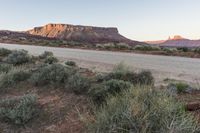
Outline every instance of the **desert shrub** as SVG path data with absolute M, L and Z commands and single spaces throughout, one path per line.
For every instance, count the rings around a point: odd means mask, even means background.
M 115 48 L 120 49 L 130 49 L 130 46 L 128 44 L 124 43 L 116 43 L 115 46 Z
M 182 93 L 186 91 L 186 89 L 190 86 L 188 84 L 184 83 L 183 83 L 179 82 L 181 83 L 177 83 L 175 84 L 177 91 L 177 93 Z
M 0 56 L 5 56 L 9 55 L 12 51 L 4 48 L 0 48 Z
M 193 115 L 186 112 L 182 103 L 180 103 L 174 98 L 168 95 L 168 93 L 157 91 L 153 88 L 149 86 L 143 87 L 139 86 L 124 92 L 123 95 L 118 95 L 114 97 L 110 97 L 107 101 L 107 104 L 100 108 L 94 109 L 95 120 L 90 123 L 89 128 L 89 132 L 102 133 L 118 132 L 123 133 L 131 133 L 129 132 L 138 133 L 171 133 L 169 132 L 178 133 L 196 133 L 200 132 L 200 127 L 197 122 Z
M 70 66 L 76 66 L 76 63 L 73 61 L 68 61 L 64 63 L 67 65 Z
M 112 79 L 113 80 L 106 81 L 101 84 L 94 87 L 90 89 L 89 94 L 93 102 L 97 103 L 98 105 L 104 103 L 106 99 L 108 96 L 112 96 L 118 94 L 124 90 L 130 89 L 129 88 L 133 85 L 129 82 L 126 82 L 122 80 L 118 80 Z
M 200 48 L 197 48 L 193 51 L 196 53 L 200 54 Z
M 12 68 L 13 66 L 9 64 L 0 64 L 0 73 L 5 73 L 9 72 Z
M 10 64 L 17 65 L 18 65 L 32 61 L 31 60 L 31 58 L 27 51 L 23 50 L 17 50 L 19 51 L 16 50 L 14 51 L 10 54 L 9 54 L 7 58 L 5 58 L 5 61 Z
M 31 73 L 29 71 L 25 70 L 22 69 L 24 68 L 16 68 L 11 70 L 7 73 L 2 73 L 0 76 L 0 87 L 1 91 L 2 89 L 10 87 L 19 83 L 19 82 L 27 80 L 31 75 Z
M 136 50 L 141 51 L 159 51 L 162 49 L 158 46 L 154 46 L 146 45 L 137 45 L 133 48 Z
M 105 47 L 101 44 L 96 44 L 95 47 L 98 48 L 103 49 Z
M 77 94 L 80 94 L 87 93 L 90 87 L 90 80 L 88 78 L 81 75 L 77 73 L 74 75 L 72 75 L 66 83 L 66 88 L 71 90 Z
M 3 100 L 0 101 L 0 119 L 5 122 L 10 122 L 17 125 L 23 125 L 30 121 L 32 119 L 38 114 L 38 110 L 36 105 L 37 99 L 35 95 L 27 95 L 20 97 L 16 98 L 12 98 Z
M 136 79 L 132 78 L 131 82 L 135 84 L 145 85 L 143 84 L 147 85 L 150 85 L 154 83 L 154 77 L 153 77 L 151 72 L 149 71 L 143 71 L 139 73 L 138 73 L 136 77 L 134 78 Z
M 143 85 L 144 84 L 149 85 L 154 84 L 154 79 L 151 72 L 149 71 L 143 71 L 139 73 L 132 72 L 128 67 L 123 64 L 121 64 L 117 65 L 114 69 L 113 72 L 110 73 L 104 77 L 104 80 L 115 79 L 121 80 L 128 81 L 134 84 L 139 84 Z
M 189 48 L 185 47 L 179 47 L 181 48 L 176 48 L 180 51 L 185 52 L 189 52 L 191 50 Z
M 57 58 L 53 56 L 50 56 L 45 59 L 45 63 L 52 64 L 53 64 L 58 62 L 58 59 Z
M 162 50 L 168 53 L 173 53 L 178 51 L 177 48 L 163 48 Z
M 50 56 L 53 56 L 53 53 L 49 51 L 46 51 L 39 56 L 40 59 L 44 59 Z
M 114 43 L 105 43 L 107 44 L 102 44 L 104 48 L 105 49 L 109 50 L 115 47 Z
M 69 76 L 73 73 L 74 70 L 73 70 L 69 68 L 67 68 L 60 64 L 54 64 L 50 65 L 45 65 L 41 67 L 39 67 L 37 71 L 33 73 L 33 74 L 29 80 L 32 84 L 41 86 L 44 85 L 50 84 L 55 85 L 59 85 L 64 84 L 65 80 L 67 80 Z

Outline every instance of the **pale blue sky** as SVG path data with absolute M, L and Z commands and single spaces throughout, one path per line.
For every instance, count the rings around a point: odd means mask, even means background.
M 141 41 L 146 40 L 151 40 L 166 39 L 170 35 L 174 35 L 179 34 L 185 37 L 192 39 L 200 39 L 200 0 L 0 0 L 0 29 L 17 30 L 24 30 L 29 29 L 33 27 L 43 25 L 49 23 L 65 23 L 81 25 L 103 26 L 106 27 L 117 27 L 121 34 L 132 39 Z

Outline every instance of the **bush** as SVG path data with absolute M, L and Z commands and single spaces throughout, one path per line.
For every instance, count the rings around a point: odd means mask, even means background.
M 11 70 L 13 66 L 9 64 L 0 64 L 0 73 L 7 73 Z
M 53 56 L 50 56 L 45 59 L 45 63 L 52 64 L 53 64 L 58 62 L 58 59 L 57 58 Z
M 123 95 L 118 95 L 114 97 L 110 97 L 107 101 L 107 104 L 101 107 L 102 108 L 97 108 L 94 112 L 95 120 L 90 123 L 89 128 L 89 132 L 106 133 L 110 132 L 131 133 L 129 132 L 138 133 L 171 133 L 169 132 L 178 133 L 196 133 L 200 132 L 200 127 L 194 116 L 186 112 L 183 105 L 174 98 L 168 95 L 168 93 L 163 92 L 159 91 L 155 91 L 155 89 L 148 86 L 144 87 L 139 86 L 124 92 Z
M 200 48 L 197 48 L 193 51 L 196 53 L 200 54 Z
M 116 43 L 115 45 L 115 49 L 116 48 L 121 50 L 122 49 L 130 49 L 131 48 L 128 44 L 124 43 Z
M 105 101 L 108 96 L 112 96 L 118 94 L 124 90 L 130 89 L 129 88 L 133 85 L 129 82 L 126 82 L 122 80 L 117 80 L 111 79 L 113 80 L 106 81 L 102 83 L 103 84 L 97 86 L 93 88 L 89 91 L 89 94 L 93 102 L 98 103 L 96 104 L 101 104 L 105 102 Z
M 4 48 L 0 48 L 0 56 L 5 56 L 9 55 L 12 51 Z
M 48 51 L 46 51 L 38 57 L 41 59 L 44 59 L 50 56 L 53 56 L 53 53 Z
M 66 68 L 62 65 L 58 64 L 51 64 L 53 65 L 48 65 L 40 67 L 35 73 L 34 71 L 34 73 L 29 80 L 29 81 L 35 85 L 40 85 L 38 86 L 50 84 L 55 85 L 59 85 L 64 84 L 66 80 L 67 80 L 70 75 L 72 75 L 72 74 L 74 70 L 70 69 L 71 68 Z
M 177 49 L 183 52 L 189 52 L 191 50 L 189 48 L 185 47 L 181 47 Z
M 24 125 L 25 124 L 36 116 L 38 112 L 37 110 L 36 103 L 36 96 L 32 95 L 27 95 L 17 98 L 13 98 L 2 100 L 0 102 L 0 119 L 5 122 L 10 122 L 14 124 L 20 125 Z
M 146 45 L 137 45 L 133 48 L 136 50 L 141 51 L 159 51 L 162 49 L 158 46 L 154 46 Z
M 139 73 L 137 73 L 130 71 L 128 67 L 123 64 L 120 64 L 114 68 L 113 72 L 110 73 L 104 77 L 104 80 L 115 79 L 121 80 L 128 81 L 134 84 L 139 84 L 144 85 L 142 84 L 150 85 L 154 84 L 154 79 L 151 72 L 149 71 L 143 71 Z
M 31 57 L 29 56 L 27 51 L 23 50 L 17 50 L 19 51 L 14 51 L 10 54 L 9 54 L 7 58 L 5 58 L 5 61 L 10 64 L 17 65 L 18 65 L 29 62 L 31 61 Z
M 178 51 L 177 48 L 163 48 L 162 50 L 168 53 L 173 53 Z
M 73 61 L 68 61 L 64 63 L 67 65 L 70 66 L 76 66 L 76 63 Z
M 175 85 L 177 89 L 177 93 L 182 93 L 186 91 L 186 89 L 190 86 L 187 84 L 183 83 L 179 82 L 181 83 L 176 83 Z
M 22 81 L 24 81 L 28 79 L 30 77 L 31 73 L 29 71 L 23 70 L 21 69 L 23 68 L 17 68 L 19 69 L 14 69 L 8 72 L 9 73 L 4 73 L 0 75 L 0 89 L 7 88 L 15 85 Z
M 73 90 L 73 92 L 77 93 L 75 94 L 80 94 L 87 93 L 90 87 L 90 82 L 88 78 L 84 77 L 81 75 L 77 73 L 77 74 L 71 76 L 66 84 L 66 88 Z

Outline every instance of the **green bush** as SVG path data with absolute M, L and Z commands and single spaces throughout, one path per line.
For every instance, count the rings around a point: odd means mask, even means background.
M 175 85 L 177 89 L 178 94 L 179 93 L 182 93 L 186 91 L 186 89 L 190 86 L 187 84 L 183 83 L 179 82 L 181 83 L 176 83 Z
M 15 85 L 22 81 L 24 81 L 28 79 L 31 75 L 31 73 L 29 71 L 25 70 L 22 69 L 24 68 L 18 68 L 16 69 L 11 70 L 7 73 L 4 73 L 0 75 L 0 87 L 1 91 L 2 89 L 10 87 Z
M 13 98 L 2 100 L 0 102 L 0 119 L 5 122 L 10 122 L 17 125 L 23 125 L 30 121 L 32 119 L 38 114 L 38 110 L 36 104 L 37 100 L 36 96 L 32 95 L 27 95 L 17 98 Z
M 5 56 L 9 55 L 12 51 L 4 48 L 0 48 L 0 56 Z
M 77 73 L 74 75 L 72 75 L 66 83 L 66 88 L 70 89 L 77 94 L 80 94 L 87 93 L 90 87 L 90 80 L 87 78 Z
M 113 80 L 106 81 L 99 85 L 98 85 L 95 87 L 91 89 L 90 88 L 89 94 L 93 102 L 98 103 L 96 104 L 100 104 L 104 103 L 107 97 L 113 95 L 111 96 L 118 94 L 124 90 L 130 89 L 129 88 L 133 85 L 129 82 L 126 82 L 122 80 L 117 80 L 111 79 Z
M 200 54 L 200 48 L 197 48 L 193 51 L 196 53 Z
M 30 79 L 28 80 L 35 85 L 48 85 L 46 84 L 59 85 L 64 84 L 66 80 L 67 80 L 69 76 L 71 76 L 74 71 L 73 69 L 67 68 L 62 65 L 58 64 L 53 64 L 49 65 L 43 66 L 39 68 L 38 69 L 38 70 L 34 72 Z
M 22 63 L 27 63 L 31 61 L 31 58 L 27 51 L 23 50 L 19 50 L 17 51 L 18 50 L 14 51 L 10 54 L 9 54 L 7 58 L 5 58 L 5 61 L 10 64 L 17 65 L 24 64 Z
M 40 59 L 44 59 L 50 56 L 53 56 L 53 53 L 49 51 L 46 51 L 39 56 Z
M 133 48 L 136 50 L 141 51 L 159 51 L 162 49 L 158 46 L 144 45 L 137 45 Z
M 11 70 L 13 66 L 9 64 L 0 64 L 0 73 L 7 73 Z
M 179 50 L 183 52 L 189 52 L 191 50 L 189 48 L 185 47 L 179 47 L 181 48 L 176 48 Z
M 53 56 L 50 56 L 45 59 L 45 63 L 52 64 L 53 64 L 58 62 L 58 59 L 57 58 Z
M 76 66 L 76 63 L 73 61 L 68 61 L 64 63 L 67 65 L 70 66 Z
M 108 74 L 108 75 L 104 77 L 104 80 L 115 79 L 121 80 L 128 81 L 134 84 L 139 84 L 143 85 L 144 84 L 149 85 L 154 84 L 154 79 L 151 72 L 149 71 L 143 71 L 139 73 L 137 73 L 130 71 L 127 67 L 120 64 L 121 65 L 119 65 L 113 70 L 114 71 Z
M 177 48 L 163 48 L 162 50 L 168 53 L 173 53 L 178 51 Z
M 96 119 L 89 124 L 89 132 L 102 133 L 109 133 L 113 132 L 120 133 L 131 133 L 129 132 L 138 133 L 192 133 L 196 133 L 200 132 L 200 127 L 194 116 L 186 112 L 183 105 L 174 98 L 168 95 L 168 93 L 157 91 L 153 88 L 149 86 L 141 87 L 139 86 L 124 92 L 123 95 L 118 95 L 114 97 L 110 97 L 107 101 L 107 104 L 100 108 L 94 109 L 94 118 Z

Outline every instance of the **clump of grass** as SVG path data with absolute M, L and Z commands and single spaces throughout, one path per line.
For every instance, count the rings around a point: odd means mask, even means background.
M 35 95 L 27 95 L 20 97 L 16 98 L 12 98 L 6 99 L 0 101 L 0 119 L 5 122 L 10 122 L 17 125 L 23 125 L 30 121 L 32 119 L 38 114 L 38 110 L 36 105 L 37 101 L 37 99 Z
M 185 83 L 179 82 L 180 83 L 176 83 L 175 85 L 177 89 L 177 92 L 180 93 L 184 93 L 189 86 L 189 85 Z
M 52 64 L 53 64 L 58 62 L 58 59 L 57 58 L 53 56 L 50 56 L 45 59 L 45 63 Z
M 132 85 L 130 82 L 128 82 L 121 80 L 112 79 L 108 81 L 105 81 L 99 85 L 96 86 L 90 89 L 89 94 L 93 102 L 98 103 L 96 104 L 100 104 L 105 103 L 105 101 L 107 97 L 112 95 L 112 96 L 116 95 L 125 90 L 129 89 Z
M 89 89 L 91 84 L 90 85 L 90 80 L 86 77 L 83 76 L 78 73 L 75 73 L 77 74 L 71 76 L 66 83 L 66 88 L 69 89 L 70 89 L 77 94 L 82 94 L 87 93 Z
M 66 64 L 64 65 L 73 66 L 73 67 L 77 65 L 76 64 L 74 61 L 68 61 L 64 63 Z
M 0 64 L 0 73 L 7 73 L 14 67 L 12 65 L 8 64 Z
M 104 77 L 104 80 L 115 79 L 122 80 L 130 82 L 134 84 L 138 84 L 145 85 L 143 84 L 149 85 L 153 85 L 154 83 L 154 79 L 151 72 L 149 71 L 143 71 L 139 73 L 136 73 L 132 71 L 126 66 L 125 65 L 120 63 L 120 64 L 115 67 L 113 71 L 113 72 L 110 73 Z
M 137 45 L 133 48 L 136 50 L 141 51 L 160 51 L 161 49 L 161 48 L 157 46 L 143 45 Z
M 29 71 L 25 70 L 22 68 L 16 68 L 11 70 L 7 73 L 2 73 L 0 76 L 0 88 L 1 90 L 15 85 L 22 81 L 24 81 L 28 79 L 31 75 L 31 73 Z
M 168 93 L 157 91 L 150 86 L 138 86 L 124 92 L 122 95 L 118 95 L 113 97 L 109 97 L 105 105 L 100 108 L 97 108 L 94 112 L 95 120 L 89 126 L 89 132 L 103 133 L 112 132 L 128 133 L 132 132 L 141 133 L 152 133 L 156 132 L 163 133 L 168 133 L 172 132 L 177 133 L 196 133 L 200 132 L 200 127 L 197 122 L 193 115 L 186 112 L 184 107 L 182 103 L 177 102 L 177 100 L 169 95 Z
M 27 51 L 23 50 L 16 50 L 14 51 L 10 54 L 9 54 L 7 58 L 4 59 L 7 63 L 15 65 L 20 65 L 26 63 L 31 62 L 31 57 L 28 53 Z
M 48 51 L 46 51 L 40 55 L 39 58 L 42 59 L 46 59 L 47 57 L 54 56 L 52 52 Z
M 12 51 L 4 48 L 0 48 L 0 56 L 5 56 L 9 55 Z

